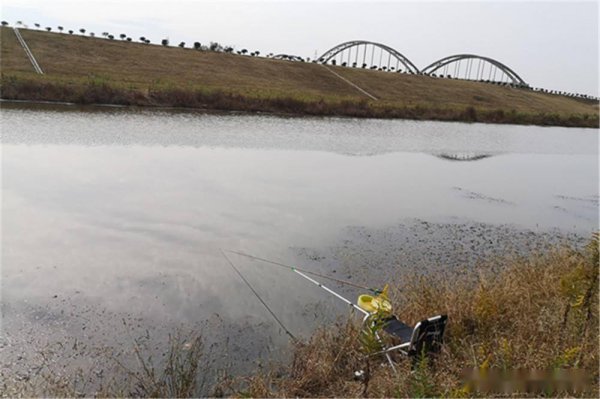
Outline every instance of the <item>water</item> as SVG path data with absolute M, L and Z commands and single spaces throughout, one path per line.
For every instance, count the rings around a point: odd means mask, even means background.
M 362 245 L 375 235 L 398 252 L 395 226 L 404 226 L 403 236 L 417 235 L 415 224 L 424 222 L 438 230 L 461 225 L 508 227 L 505 237 L 519 231 L 541 233 L 552 231 L 585 237 L 598 228 L 598 134 L 597 130 L 431 122 L 284 117 L 127 110 L 98 111 L 5 106 L 2 110 L 2 291 L 3 335 L 12 345 L 26 340 L 30 346 L 45 345 L 60 337 L 114 345 L 131 341 L 123 331 L 153 329 L 157 337 L 175 326 L 194 326 L 207 320 L 221 335 L 240 338 L 227 348 L 234 360 L 252 362 L 288 339 L 224 259 L 219 249 L 229 248 L 328 272 L 339 266 L 348 274 L 368 259 L 351 258 L 342 266 L 329 249 Z M 232 255 L 232 259 L 287 326 L 296 334 L 304 337 L 327 318 L 334 305 L 322 291 L 290 273 Z M 350 229 L 368 230 L 357 243 Z M 442 247 L 449 235 L 436 238 Z M 408 253 L 416 242 L 401 249 Z M 457 243 L 465 239 L 452 233 Z

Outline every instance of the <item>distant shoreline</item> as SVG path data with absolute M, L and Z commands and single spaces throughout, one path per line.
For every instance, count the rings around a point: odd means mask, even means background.
M 327 66 L 310 62 L 297 62 L 266 57 L 237 55 L 232 53 L 138 43 L 26 29 L 18 31 L 43 73 L 36 72 L 24 48 L 10 28 L 4 27 L 0 36 L 2 55 L 1 60 L 0 97 L 5 100 L 46 101 L 91 105 L 158 107 L 284 115 L 473 122 L 485 123 L 599 128 L 598 101 L 483 82 L 458 79 L 445 79 L 413 73 L 397 73 L 340 66 Z
M 351 101 L 299 100 L 291 97 L 259 98 L 216 91 L 187 90 L 178 88 L 149 91 L 145 93 L 139 90 L 117 88 L 107 83 L 90 83 L 82 85 L 65 84 L 3 76 L 0 85 L 0 98 L 1 102 L 49 104 L 71 106 L 83 106 L 88 105 L 119 108 L 136 107 L 151 109 L 161 109 L 235 112 L 292 116 L 350 117 L 359 118 L 421 120 L 457 122 L 574 127 L 599 128 L 599 116 L 594 117 L 587 114 L 566 116 L 553 113 L 528 113 L 499 110 L 481 110 L 471 106 L 451 109 L 432 107 L 421 105 L 409 106 L 375 105 L 365 100 Z

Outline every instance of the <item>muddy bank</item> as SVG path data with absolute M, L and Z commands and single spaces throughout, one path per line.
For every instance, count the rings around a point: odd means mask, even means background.
M 208 393 L 221 374 L 244 375 L 259 367 L 285 359 L 288 355 L 289 345 L 270 318 L 263 319 L 250 315 L 240 320 L 226 320 L 216 314 L 209 319 L 186 325 L 172 323 L 161 325 L 159 320 L 144 318 L 132 313 L 108 311 L 91 298 L 74 296 L 49 298 L 46 305 L 2 303 L 3 325 L 0 340 L 0 378 L 10 384 L 26 384 L 45 374 L 75 376 L 75 370 L 82 370 L 83 382 L 78 386 L 82 393 L 93 394 L 98 386 L 123 376 L 123 365 L 131 370 L 139 368 L 135 352 L 139 348 L 160 367 L 169 348 L 169 337 L 179 332 L 196 332 L 204 337 L 205 356 L 203 360 L 206 370 L 204 392 Z M 466 221 L 441 223 L 412 220 L 379 229 L 356 226 L 345 228 L 335 245 L 321 248 L 292 248 L 301 263 L 334 277 L 372 286 L 379 286 L 385 282 L 401 280 L 404 275 L 418 273 L 467 272 L 480 262 L 496 262 L 500 267 L 503 258 L 543 252 L 556 245 L 566 244 L 582 248 L 590 238 L 559 230 L 533 231 L 509 225 L 492 225 Z M 289 309 L 303 322 L 318 326 L 347 315 L 346 307 L 330 308 L 320 303 L 330 299 L 323 291 L 321 296 L 316 296 L 313 303 L 306 303 L 300 311 Z M 353 298 L 357 291 L 331 283 L 330 286 Z M 120 383 L 126 385 L 132 382 L 120 379 Z

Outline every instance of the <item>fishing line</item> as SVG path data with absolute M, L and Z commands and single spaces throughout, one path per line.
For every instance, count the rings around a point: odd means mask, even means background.
M 269 307 L 246 279 L 240 271 L 236 268 L 232 262 L 226 255 L 223 249 L 220 249 L 222 254 L 231 266 L 240 277 L 250 289 L 263 305 L 278 323 L 285 332 L 291 337 L 294 342 L 298 341 L 296 337 L 288 330 L 282 322 Z M 234 251 L 229 251 L 232 252 Z
M 339 283 L 357 288 L 368 290 L 372 292 L 377 295 L 381 293 L 381 290 L 368 287 L 353 283 L 348 281 L 342 280 L 310 271 L 291 266 L 285 264 L 262 258 L 244 253 L 236 251 L 225 249 L 225 251 L 257 260 L 271 264 L 294 271 L 299 271 L 308 274 L 316 276 L 322 278 L 331 280 Z M 223 249 L 220 250 L 223 251 Z

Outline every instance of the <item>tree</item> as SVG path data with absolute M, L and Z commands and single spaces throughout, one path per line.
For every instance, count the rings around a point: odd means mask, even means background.
M 3 26 L 7 26 L 10 24 L 6 21 L 1 21 L 1 25 Z
M 185 42 L 180 42 L 178 46 L 181 48 L 184 48 L 185 46 Z
M 258 56 L 260 55 L 260 51 L 255 51 L 255 55 Z
M 103 31 L 102 36 L 107 37 L 108 37 L 109 33 L 110 32 L 104 32 Z
M 248 50 L 246 49 L 242 49 L 241 52 L 241 54 L 245 54 L 244 55 L 248 53 Z
M 58 26 L 57 29 L 61 32 L 62 32 L 64 28 L 62 26 Z
M 126 34 L 122 33 L 118 36 L 123 40 L 125 40 L 127 36 Z
M 142 42 L 145 42 L 146 38 L 143 36 L 138 39 Z
M 150 44 L 150 40 L 148 39 L 147 38 L 144 42 L 146 43 L 144 44 Z
M 347 65 L 346 61 L 345 63 L 344 61 L 341 65 L 341 66 L 346 67 Z
M 362 66 L 363 69 L 367 67 L 367 64 L 365 63 L 363 63 Z
M 114 35 L 109 34 L 108 37 L 108 39 L 113 40 L 114 39 Z
M 39 29 L 40 28 L 40 24 L 39 23 L 35 23 L 34 26 Z
M 44 28 L 49 32 L 52 30 L 52 29 L 53 28 L 49 27 Z
M 126 39 L 129 43 L 130 41 L 131 43 L 132 39 L 131 37 L 127 37 Z
M 18 26 L 23 25 L 22 21 L 20 20 L 18 21 L 16 21 L 16 25 Z
M 90 37 L 95 37 L 95 33 L 93 32 L 91 32 L 89 33 Z
M 229 46 L 227 47 L 223 50 L 227 53 L 232 53 L 234 49 L 231 47 Z
M 336 64 L 336 60 L 334 59 L 332 60 L 331 61 L 331 65 L 335 66 Z
M 169 40 L 167 39 L 162 39 L 161 44 L 164 46 L 168 46 L 169 44 Z
M 221 51 L 223 50 L 223 46 L 217 42 L 210 42 L 209 49 L 212 51 Z M 246 51 L 247 53 L 247 50 Z
M 73 34 L 75 32 L 73 30 L 69 30 L 68 32 L 69 34 Z
M 79 31 L 81 34 L 85 34 L 86 30 L 87 29 L 81 28 L 80 27 Z
M 194 42 L 193 47 L 195 48 L 193 49 L 200 50 L 201 47 L 201 43 L 199 42 Z

